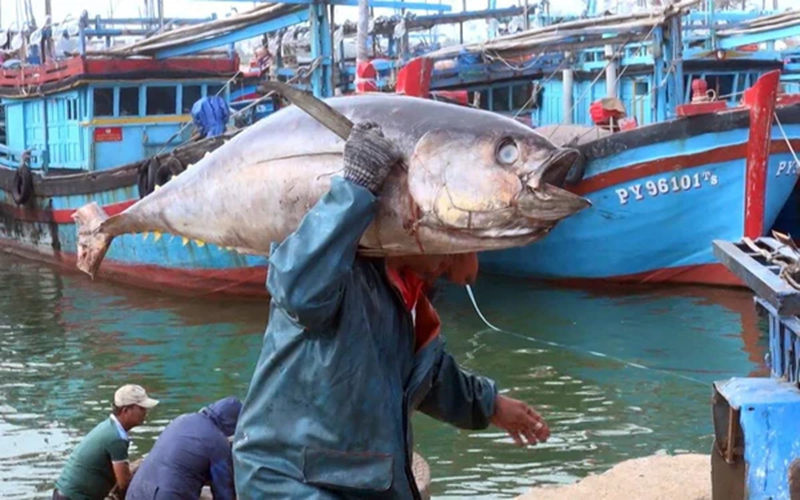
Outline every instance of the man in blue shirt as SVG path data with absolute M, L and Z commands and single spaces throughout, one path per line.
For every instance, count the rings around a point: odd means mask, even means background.
M 214 500 L 235 500 L 231 447 L 228 438 L 233 435 L 241 408 L 241 403 L 236 397 L 226 397 L 197 412 L 181 415 L 170 423 L 158 438 L 153 448 L 136 472 L 127 493 L 126 500 L 152 500 L 156 499 L 185 500 L 197 500 L 204 485 L 209 483 Z
M 297 230 L 270 251 L 267 285 L 271 298 L 269 322 L 234 440 L 234 464 L 238 498 L 247 500 L 264 498 L 332 500 L 351 498 L 392 499 L 420 499 L 411 469 L 413 444 L 411 414 L 416 410 L 462 429 L 484 429 L 491 423 L 508 431 L 517 443 L 546 441 L 550 430 L 538 414 L 525 403 L 498 394 L 494 381 L 463 371 L 444 349 L 439 318 L 425 292 L 440 275 L 462 284 L 473 280 L 477 271 L 476 255 L 373 259 L 357 256 L 358 242 L 377 214 L 377 194 L 399 156 L 374 123 L 356 124 L 345 146 L 343 177 L 333 177 L 330 189 L 303 219 Z

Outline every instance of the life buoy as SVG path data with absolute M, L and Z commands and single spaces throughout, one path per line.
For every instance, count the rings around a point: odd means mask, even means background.
M 13 179 L 12 198 L 17 205 L 22 205 L 28 202 L 33 194 L 33 178 L 29 167 L 23 162 L 16 171 Z

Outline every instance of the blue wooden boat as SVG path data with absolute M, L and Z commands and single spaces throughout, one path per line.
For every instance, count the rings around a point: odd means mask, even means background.
M 79 27 L 80 55 L 46 59 L 36 64 L 7 64 L 0 72 L 0 101 L 5 117 L 7 139 L 0 147 L 0 249 L 75 270 L 76 228 L 71 217 L 75 209 L 95 200 L 111 215 L 120 212 L 222 143 L 225 135 L 191 141 L 192 104 L 204 97 L 216 95 L 229 96 L 225 86 L 239 71 L 240 62 L 235 53 L 157 58 L 147 57 L 122 57 L 118 54 L 92 54 L 86 47 L 88 38 L 132 32 L 91 23 L 84 16 Z M 262 294 L 266 261 L 195 242 L 155 235 L 126 235 L 118 239 L 110 250 L 101 277 L 148 288 L 196 294 L 207 293 Z
M 733 285 L 740 283 L 714 260 L 708 242 L 723 235 L 730 240 L 759 236 L 771 229 L 796 185 L 797 171 L 786 142 L 779 139 L 768 140 L 769 124 L 753 124 L 753 116 L 771 109 L 767 103 L 755 103 L 755 107 L 700 114 L 661 122 L 595 139 L 579 146 L 587 161 L 585 177 L 574 189 L 592 200 L 592 207 L 562 223 L 546 238 L 530 246 L 482 255 L 482 268 L 491 272 L 576 281 L 587 280 L 645 282 L 680 282 Z M 778 107 L 777 114 L 786 132 L 800 138 L 800 105 Z M 753 160 L 764 143 L 772 151 L 767 160 Z M 800 139 L 791 141 L 795 150 L 800 150 Z
M 428 98 L 453 90 L 482 108 L 509 115 L 536 128 L 558 143 L 579 142 L 585 158 L 584 180 L 573 189 L 587 195 L 595 206 L 558 227 L 549 237 L 526 248 L 482 254 L 483 270 L 516 275 L 574 280 L 675 281 L 715 284 L 737 283 L 711 256 L 711 240 L 761 235 L 786 219 L 779 216 L 795 186 L 797 169 L 791 149 L 800 150 L 800 123 L 797 106 L 785 96 L 776 101 L 775 92 L 761 92 L 763 98 L 746 108 L 738 107 L 743 93 L 772 71 L 785 69 L 785 62 L 772 43 L 800 25 L 800 19 L 773 13 L 714 12 L 711 0 L 702 11 L 686 10 L 698 2 L 683 2 L 660 11 L 617 16 L 555 18 L 545 9 L 510 8 L 376 20 L 372 37 L 385 37 L 385 54 L 373 53 L 371 89 L 390 92 L 396 68 L 419 63 L 415 56 L 432 61 L 432 76 L 419 95 Z M 520 15 L 540 28 L 491 40 L 478 46 L 459 46 L 430 51 L 409 50 L 409 33 L 439 25 L 492 17 L 504 21 Z M 311 87 L 319 96 L 355 92 L 356 67 L 340 46 L 327 48 L 341 69 L 338 80 Z M 607 97 L 613 97 L 633 122 L 633 130 L 619 130 L 619 122 L 596 124 L 591 105 Z M 747 145 L 759 140 L 752 134 L 761 134 L 770 154 L 757 166 Z M 749 117 L 756 109 L 769 110 L 777 110 L 778 121 L 753 125 Z M 289 79 L 299 70 L 276 62 L 275 73 Z M 702 81 L 713 96 L 691 90 Z M 311 28 L 312 48 L 322 36 Z M 406 33 L 398 39 L 397 27 Z
M 775 71 L 784 71 L 786 62 L 772 42 L 800 29 L 800 14 L 789 14 L 698 11 L 683 11 L 680 5 L 655 12 L 574 20 L 554 25 L 540 18 L 540 28 L 470 45 L 445 48 L 423 55 L 434 62 L 430 86 L 431 90 L 461 90 L 479 107 L 514 116 L 557 142 L 578 144 L 584 155 L 584 178 L 573 188 L 593 201 L 593 207 L 560 224 L 547 238 L 524 248 L 481 254 L 482 270 L 514 275 L 579 281 L 687 282 L 710 284 L 738 284 L 737 280 L 713 259 L 711 240 L 761 236 L 773 228 L 783 229 L 787 214 L 781 214 L 797 182 L 796 152 L 800 151 L 800 109 L 792 96 L 776 97 L 777 91 L 750 90 L 762 97 L 745 107 L 739 106 L 743 93 L 766 78 L 777 84 Z M 777 120 L 753 124 L 750 115 L 760 108 L 771 118 L 774 107 Z M 754 158 L 758 150 L 750 145 L 763 144 L 761 164 Z M 613 113 L 618 107 L 625 111 L 621 117 Z

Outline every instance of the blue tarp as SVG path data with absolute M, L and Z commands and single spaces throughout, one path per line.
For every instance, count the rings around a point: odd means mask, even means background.
M 213 137 L 218 136 L 224 133 L 226 128 L 227 122 L 230 116 L 230 110 L 224 99 L 218 96 L 203 97 L 195 103 L 192 108 L 192 116 L 194 124 L 200 131 L 203 137 Z

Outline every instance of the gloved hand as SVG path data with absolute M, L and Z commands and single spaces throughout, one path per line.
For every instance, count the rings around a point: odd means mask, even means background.
M 344 148 L 344 178 L 366 188 L 375 193 L 380 189 L 389 173 L 391 168 L 400 158 L 399 152 L 389 140 L 385 139 L 379 125 L 373 122 L 362 122 L 354 125 Z

